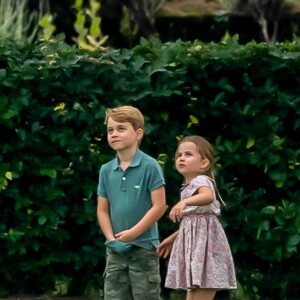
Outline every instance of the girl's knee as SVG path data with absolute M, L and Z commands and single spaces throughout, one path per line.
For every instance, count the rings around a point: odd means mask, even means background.
M 213 300 L 215 296 L 216 292 L 216 290 L 214 289 L 210 289 L 204 288 L 206 289 L 199 288 L 196 288 L 192 289 L 187 292 L 187 296 L 186 300 Z

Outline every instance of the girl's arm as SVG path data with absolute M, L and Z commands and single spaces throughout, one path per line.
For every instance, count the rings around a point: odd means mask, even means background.
M 157 189 L 151 192 L 151 196 L 152 206 L 149 210 L 139 222 L 134 226 L 128 230 L 125 230 L 114 235 L 119 240 L 123 242 L 130 242 L 134 240 L 148 229 L 154 225 L 163 215 L 165 213 L 166 207 L 165 187 L 162 186 Z
M 183 213 L 184 208 L 187 206 L 199 206 L 211 204 L 214 200 L 214 196 L 212 190 L 206 186 L 202 186 L 195 192 L 193 196 L 187 198 L 182 200 L 174 206 L 171 210 L 169 215 L 172 221 L 174 222 L 178 222 L 182 219 Z
M 171 235 L 163 240 L 158 247 L 156 251 L 159 256 L 163 258 L 167 258 L 170 254 L 173 246 L 173 243 L 178 234 L 178 230 Z

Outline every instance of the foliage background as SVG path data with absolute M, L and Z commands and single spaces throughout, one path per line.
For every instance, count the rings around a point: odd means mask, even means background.
M 222 43 L 182 42 L 162 43 L 157 40 L 143 40 L 131 50 L 119 49 L 88 51 L 69 46 L 62 39 L 22 46 L 11 43 L 0 47 L 0 201 L 1 205 L 0 236 L 1 247 L 0 260 L 0 295 L 4 296 L 21 291 L 40 293 L 59 289 L 64 284 L 64 294 L 84 294 L 89 288 L 101 289 L 105 257 L 103 244 L 104 238 L 98 227 L 95 214 L 98 171 L 101 164 L 115 156 L 106 144 L 104 112 L 107 107 L 128 104 L 137 106 L 146 116 L 146 130 L 141 149 L 161 161 L 166 176 L 168 204 L 172 206 L 178 199 L 181 179 L 173 167 L 173 156 L 178 136 L 190 134 L 203 134 L 216 148 L 219 189 L 228 206 L 223 211 L 222 220 L 232 248 L 243 299 L 287 299 L 297 296 L 299 281 L 299 180 L 300 176 L 299 161 L 299 91 L 300 44 L 296 42 L 272 45 L 254 42 L 241 46 L 236 37 Z M 159 223 L 162 238 L 172 232 L 176 227 L 164 216 Z M 238 294 L 232 293 L 230 297 L 237 300 Z M 162 262 L 162 273 L 165 273 L 165 262 Z

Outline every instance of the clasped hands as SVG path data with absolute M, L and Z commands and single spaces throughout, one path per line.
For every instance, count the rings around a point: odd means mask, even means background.
M 133 247 L 133 244 L 129 243 L 129 242 L 134 240 L 135 238 L 131 235 L 130 230 L 126 230 L 115 234 L 115 237 L 116 239 L 104 242 L 106 246 L 111 248 L 114 251 L 121 254 L 129 252 Z

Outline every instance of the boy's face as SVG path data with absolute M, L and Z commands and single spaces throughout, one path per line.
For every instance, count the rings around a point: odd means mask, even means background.
M 107 121 L 107 136 L 110 147 L 116 151 L 120 151 L 134 147 L 138 146 L 139 142 L 142 138 L 143 134 L 143 130 L 141 129 L 134 130 L 130 122 L 120 122 L 114 121 L 110 116 Z

